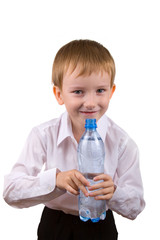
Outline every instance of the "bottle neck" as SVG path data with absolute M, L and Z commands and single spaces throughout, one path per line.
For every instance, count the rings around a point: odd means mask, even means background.
M 96 131 L 96 128 L 85 128 L 85 131 L 89 132 Z

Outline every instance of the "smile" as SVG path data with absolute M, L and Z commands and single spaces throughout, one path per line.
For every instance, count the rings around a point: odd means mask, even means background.
M 97 111 L 80 111 L 81 114 L 86 115 L 93 115 L 97 113 Z

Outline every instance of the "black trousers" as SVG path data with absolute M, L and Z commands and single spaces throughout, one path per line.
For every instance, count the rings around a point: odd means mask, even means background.
M 81 221 L 79 217 L 72 215 L 63 213 L 65 212 L 50 209 L 46 207 L 45 207 L 43 211 L 40 223 L 38 229 L 37 234 L 38 232 L 38 240 L 116 240 L 118 239 L 118 235 L 112 211 L 108 210 L 106 213 L 106 219 L 102 221 L 101 219 L 98 223 L 92 223 L 90 220 L 86 222 Z

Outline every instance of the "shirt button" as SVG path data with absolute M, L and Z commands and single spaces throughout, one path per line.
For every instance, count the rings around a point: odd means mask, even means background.
M 48 189 L 51 193 L 52 190 L 52 187 L 50 187 L 52 186 L 48 187 Z

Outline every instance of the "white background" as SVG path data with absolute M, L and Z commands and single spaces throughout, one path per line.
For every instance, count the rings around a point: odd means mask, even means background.
M 159 70 L 160 58 L 160 37 L 159 33 L 160 13 L 159 1 L 153 0 L 148 1 L 138 0 L 116 0 L 109 1 L 95 0 L 83 0 L 79 1 L 73 0 L 51 0 L 27 0 L 6 0 L 0 2 L 0 117 L 0 160 L 1 164 L 0 173 L 0 192 L 2 197 L 4 175 L 8 173 L 20 154 L 25 141 L 32 127 L 43 122 L 59 116 L 64 111 L 64 107 L 57 105 L 52 92 L 51 77 L 52 63 L 57 50 L 66 43 L 74 39 L 86 38 L 98 41 L 108 48 L 115 60 L 117 69 L 116 80 L 117 88 L 110 105 L 107 115 L 128 132 L 138 145 L 140 150 L 140 163 L 145 192 L 146 208 L 134 221 L 129 220 L 115 214 L 116 223 L 119 233 L 119 240 L 152 239 L 158 239 L 159 233 L 160 196 L 159 189 L 159 167 L 160 155 L 159 151 L 160 119 L 159 109 L 160 97 L 160 74 Z M 21 240 L 36 239 L 36 232 L 43 206 L 41 205 L 27 209 L 20 210 L 9 207 L 0 197 L 0 213 L 1 239 L 6 240 L 12 239 Z

